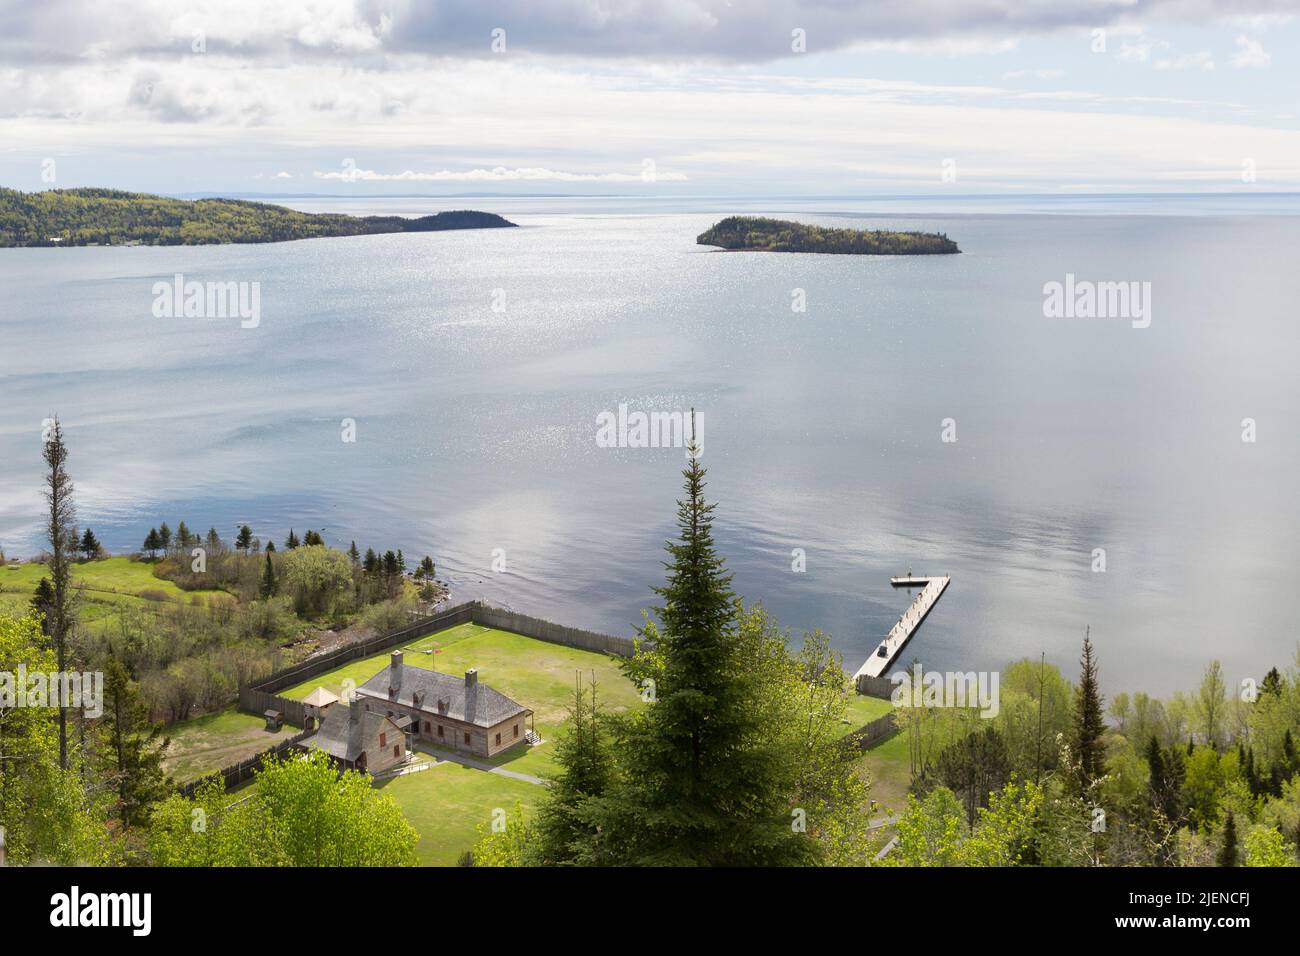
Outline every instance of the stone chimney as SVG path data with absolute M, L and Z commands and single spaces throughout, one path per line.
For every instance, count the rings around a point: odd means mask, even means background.
M 465 685 L 467 690 L 474 688 L 477 684 L 477 670 L 474 668 L 470 668 L 465 673 Z
M 360 721 L 364 712 L 362 700 L 359 696 L 353 696 L 349 706 L 350 710 L 349 718 L 351 723 L 355 723 Z
M 394 650 L 390 656 L 389 687 L 389 696 L 394 698 L 398 696 L 400 689 L 403 670 L 403 652 L 400 650 Z

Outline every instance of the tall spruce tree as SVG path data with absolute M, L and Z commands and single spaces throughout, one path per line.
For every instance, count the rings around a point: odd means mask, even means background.
M 69 537 L 75 521 L 74 487 L 66 469 L 68 455 L 59 419 L 54 416 L 46 433 L 43 455 L 47 468 L 44 494 L 48 506 L 47 535 L 50 546 L 49 568 L 53 599 L 49 610 L 48 631 L 54 644 L 59 673 L 66 672 L 70 657 L 70 641 L 74 618 L 70 573 Z M 58 716 L 60 769 L 68 769 L 67 726 L 67 709 L 60 706 Z
M 1085 791 L 1104 771 L 1104 759 L 1102 738 L 1104 731 L 1104 720 L 1096 666 L 1089 632 L 1085 636 L 1081 661 L 1080 685 L 1077 691 L 1073 743 L 1078 764 L 1079 777 L 1078 784 L 1081 791 Z
M 602 799 L 592 801 L 593 823 L 599 827 L 603 862 L 628 864 L 775 865 L 810 861 L 818 852 L 812 841 L 792 827 L 789 784 L 765 737 L 759 716 L 764 710 L 758 666 L 744 658 L 738 627 L 739 605 L 712 535 L 713 505 L 704 502 L 705 470 L 693 445 L 684 475 L 686 496 L 678 502 L 678 539 L 668 543 L 667 585 L 654 589 L 664 603 L 655 611 L 659 624 L 648 623 L 644 635 L 654 641 L 653 653 L 624 663 L 625 673 L 654 698 L 648 709 L 619 719 L 614 749 L 620 772 L 617 785 Z M 647 672 L 655 674 L 653 688 L 644 683 Z

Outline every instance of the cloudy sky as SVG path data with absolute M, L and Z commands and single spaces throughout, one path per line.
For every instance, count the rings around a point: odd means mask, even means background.
M 100 185 L 160 192 L 375 194 L 485 192 L 759 195 L 979 192 L 1300 190 L 1300 2 L 1276 0 L 532 0 L 140 0 L 0 0 L 0 185 L 24 189 Z

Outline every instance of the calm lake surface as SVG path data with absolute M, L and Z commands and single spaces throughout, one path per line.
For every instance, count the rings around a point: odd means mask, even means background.
M 600 449 L 595 441 L 597 415 L 626 403 L 635 411 L 699 409 L 718 539 L 742 595 L 763 602 L 786 626 L 827 630 L 854 670 L 910 600 L 887 580 L 906 571 L 951 574 L 953 583 L 906 653 L 938 669 L 991 669 L 1040 651 L 1074 677 L 1080 639 L 1090 624 L 1107 690 L 1190 688 L 1216 656 L 1232 682 L 1293 662 L 1300 631 L 1300 510 L 1297 506 L 1300 215 L 1214 203 L 1062 204 L 1012 215 L 986 204 L 676 201 L 497 199 L 296 202 L 301 208 L 420 213 L 465 206 L 504 213 L 523 228 L 316 240 L 260 246 L 0 250 L 0 546 L 12 557 L 40 548 L 41 420 L 57 411 L 68 433 L 80 518 L 114 551 L 134 550 L 160 520 L 231 534 L 244 521 L 264 539 L 321 527 L 328 542 L 433 555 L 457 602 L 474 596 L 570 624 L 626 634 L 653 600 L 685 458 L 680 449 Z M 730 211 L 790 215 L 825 224 L 945 231 L 965 254 L 907 258 L 721 253 L 694 245 L 694 236 Z M 1081 279 L 1151 282 L 1151 327 L 1136 330 L 1127 319 L 1045 319 L 1042 287 L 1070 273 Z M 260 321 L 153 318 L 153 284 L 179 273 L 194 281 L 260 282 Z M 1257 442 L 1242 442 L 1242 419 L 1257 422 Z M 356 420 L 356 443 L 341 440 L 343 419 Z M 791 572 L 793 549 L 806 552 L 806 573 Z M 940 441 L 946 418 L 955 420 L 957 442 Z M 505 550 L 506 574 L 490 570 L 496 548 Z M 1106 573 L 1092 572 L 1095 548 L 1105 549 Z M 792 311 L 793 289 L 804 289 L 806 312 Z

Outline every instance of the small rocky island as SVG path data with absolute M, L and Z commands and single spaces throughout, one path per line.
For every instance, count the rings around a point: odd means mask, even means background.
M 872 255 L 919 255 L 960 253 L 957 243 L 941 233 L 903 232 L 824 227 L 760 217 L 727 217 L 697 237 L 697 244 L 715 246 L 727 250 Z
M 447 211 L 418 218 L 306 213 L 276 205 L 233 199 L 184 200 L 155 195 L 96 188 L 80 188 L 27 193 L 0 188 L 0 247 L 80 245 L 191 245 L 233 243 L 266 243 L 301 239 L 390 233 L 512 227 L 517 225 L 495 214 L 471 210 Z

